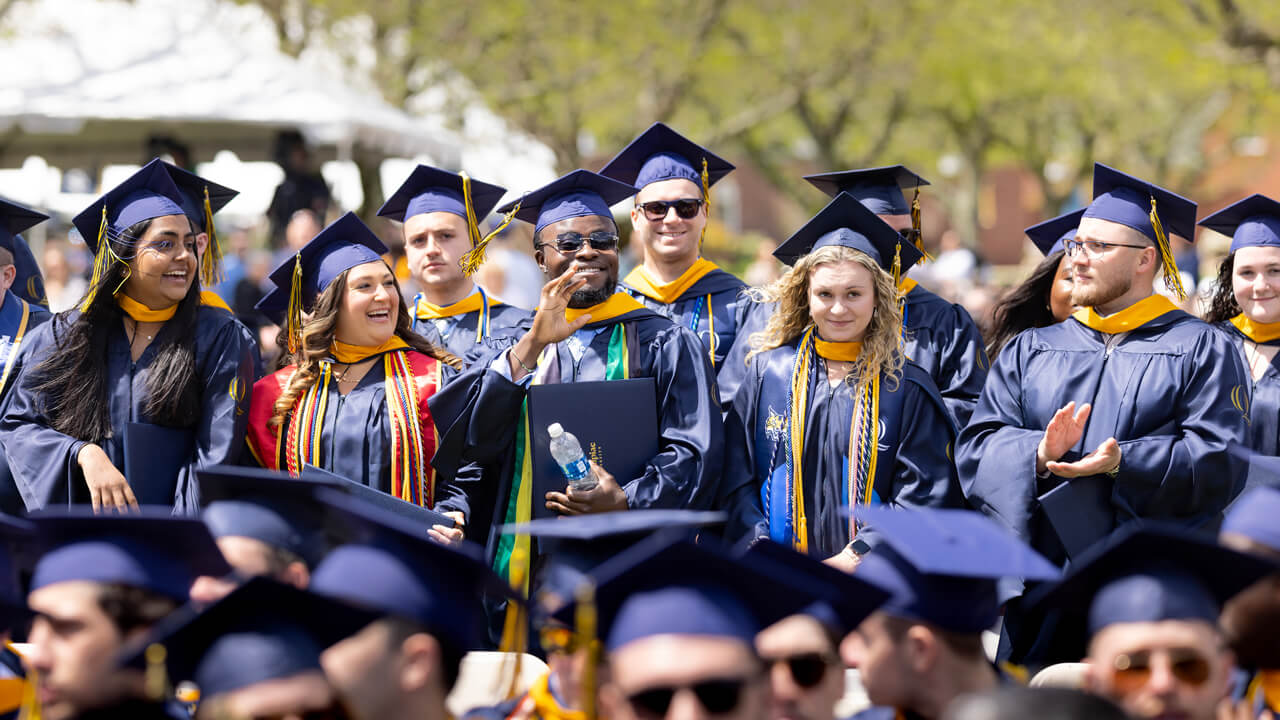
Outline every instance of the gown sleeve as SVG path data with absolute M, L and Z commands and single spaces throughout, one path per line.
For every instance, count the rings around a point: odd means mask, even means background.
M 756 477 L 756 464 L 755 431 L 757 419 L 760 376 L 758 355 L 747 364 L 743 383 L 736 394 L 725 418 L 725 462 L 714 507 L 725 511 L 728 515 L 724 531 L 724 538 L 731 543 L 748 543 L 768 535 L 767 521 L 764 516 L 760 491 L 764 479 Z
M 950 336 L 945 338 L 939 348 L 937 387 L 948 410 L 957 427 L 962 427 L 967 424 L 984 387 L 988 373 L 988 363 L 981 335 L 975 323 L 965 309 L 957 305 L 950 305 L 951 321 Z
M 901 507 L 958 508 L 964 505 L 957 472 L 953 460 L 956 432 L 942 400 L 928 375 L 916 368 L 907 368 L 901 380 L 905 394 L 902 410 L 899 446 L 893 474 L 893 488 L 887 503 Z

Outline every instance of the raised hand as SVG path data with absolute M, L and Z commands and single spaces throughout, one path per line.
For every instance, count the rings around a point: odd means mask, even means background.
M 570 268 L 546 284 L 541 291 L 539 306 L 534 316 L 531 328 L 509 351 L 509 364 L 513 379 L 521 379 L 534 365 L 538 356 L 546 346 L 565 340 L 591 320 L 590 315 L 585 315 L 570 323 L 564 314 L 572 295 L 587 282 L 586 278 L 575 277 L 574 270 Z
M 1091 410 L 1091 404 L 1085 403 L 1077 410 L 1073 400 L 1056 412 L 1048 424 L 1037 449 L 1036 468 L 1039 474 L 1045 473 L 1050 462 L 1057 461 L 1077 443 L 1083 435 L 1085 425 Z

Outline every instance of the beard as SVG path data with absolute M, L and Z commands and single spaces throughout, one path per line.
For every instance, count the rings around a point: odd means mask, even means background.
M 578 309 L 590 307 L 605 302 L 616 292 L 617 282 L 615 277 L 609 277 L 604 285 L 597 289 L 581 289 L 573 293 L 568 303 L 568 307 Z
M 1097 278 L 1090 285 L 1082 287 L 1078 284 L 1074 285 L 1071 294 L 1071 301 L 1073 305 L 1081 307 L 1095 307 L 1107 304 L 1123 296 L 1132 289 L 1132 275 L 1126 272 L 1121 272 L 1116 278 L 1108 280 Z

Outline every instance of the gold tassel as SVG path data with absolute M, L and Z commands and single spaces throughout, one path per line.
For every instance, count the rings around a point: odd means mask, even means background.
M 145 676 L 145 682 L 147 695 L 152 701 L 159 702 L 166 699 L 168 688 L 168 678 L 165 663 L 167 655 L 166 647 L 158 643 L 153 643 L 145 650 L 145 657 L 147 665 Z
M 1187 294 L 1180 280 L 1180 274 L 1167 237 L 1158 216 L 1156 199 L 1152 196 L 1150 218 L 1156 237 L 1159 252 L 1161 257 L 1165 283 L 1169 290 L 1175 294 L 1179 301 L 1185 301 Z
M 503 633 L 499 649 L 502 652 L 514 654 L 514 664 L 509 683 L 503 697 L 508 699 L 515 697 L 519 689 L 522 661 L 522 656 L 525 651 L 528 634 L 527 615 L 524 605 L 513 599 L 509 599 L 505 619 Z M 520 594 L 525 583 L 529 560 L 527 554 L 522 549 L 515 549 L 509 559 L 510 576 L 513 588 Z
M 504 216 L 502 222 L 493 230 L 484 237 L 480 237 L 479 229 L 471 202 L 469 188 L 469 180 L 464 173 L 460 173 L 464 179 L 464 200 L 467 208 L 469 233 L 471 233 L 473 247 L 461 259 L 460 264 L 465 276 L 469 277 L 473 275 L 485 261 L 485 255 L 487 246 L 491 240 L 502 232 L 510 223 L 520 209 L 520 205 L 518 201 L 513 209 Z
M 597 688 L 597 670 L 600 660 L 600 642 L 597 636 L 598 618 L 597 609 L 594 599 L 594 586 L 588 581 L 581 584 L 577 590 L 575 618 L 575 623 L 580 647 L 587 651 L 587 657 L 582 670 L 580 708 L 587 720 L 596 720 L 598 715 L 596 702 Z
M 915 240 L 915 244 L 922 254 L 922 257 L 917 264 L 921 264 L 926 261 L 931 261 L 935 258 L 925 250 L 922 231 L 922 214 L 921 209 L 919 185 L 916 185 L 915 192 L 912 200 L 910 213 L 913 230 L 916 236 Z
M 895 244 L 895 253 L 891 271 L 892 276 L 895 288 L 899 288 L 902 271 L 901 264 L 901 256 L 900 252 L 901 246 L 901 241 Z
M 292 276 L 288 305 L 286 311 L 286 325 L 288 340 L 288 348 L 291 355 L 296 354 L 299 349 L 301 341 L 302 306 L 302 289 L 303 273 L 301 265 L 301 257 L 299 253 L 295 258 L 295 265 Z
M 700 236 L 699 245 L 699 251 L 701 252 L 702 245 L 705 240 L 706 232 L 710 222 L 710 188 L 708 164 L 706 158 L 703 156 L 702 161 L 701 180 L 705 220 Z
M 108 269 L 107 263 L 114 255 L 110 248 L 106 238 L 107 224 L 107 210 L 104 202 L 100 224 L 97 236 L 97 246 L 88 290 L 80 307 L 81 312 L 86 312 L 95 300 L 97 289 Z
M 206 287 L 212 287 L 222 281 L 221 266 L 222 255 L 216 235 L 209 192 L 207 185 L 204 189 L 204 197 L 205 229 L 208 236 L 208 243 L 204 254 L 201 260 L 201 284 Z

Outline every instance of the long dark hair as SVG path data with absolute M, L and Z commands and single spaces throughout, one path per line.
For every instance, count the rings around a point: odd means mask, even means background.
M 297 365 L 297 371 L 290 377 L 287 385 L 275 404 L 271 424 L 276 425 L 282 423 L 300 397 L 315 384 L 320 375 L 321 361 L 330 356 L 340 310 L 346 293 L 348 269 L 337 276 L 316 298 L 313 312 L 303 323 L 301 331 L 301 344 L 294 356 L 288 358 L 288 363 Z M 412 330 L 412 320 L 398 282 L 393 278 L 398 300 L 398 315 L 394 334 L 402 339 L 414 350 L 434 358 L 455 368 L 461 368 L 461 360 L 444 348 L 438 347 Z
M 1036 267 L 1028 278 L 1005 295 L 998 303 L 993 313 L 992 329 L 987 347 L 988 358 L 993 361 L 1004 346 L 1018 334 L 1030 328 L 1049 326 L 1057 322 L 1049 305 L 1050 294 L 1058 273 L 1064 251 L 1058 251 L 1049 255 Z
M 128 264 L 136 255 L 136 246 L 152 223 L 149 219 L 133 225 L 117 238 L 103 238 L 123 262 L 111 263 L 91 291 L 94 299 L 87 309 L 78 315 L 73 311 L 62 312 L 52 320 L 56 349 L 34 370 L 34 391 L 43 396 L 43 409 L 53 429 L 82 441 L 97 442 L 113 434 L 108 408 L 106 367 L 108 338 L 121 327 L 125 314 L 112 295 L 128 276 Z M 200 389 L 196 380 L 195 343 L 196 314 L 201 300 L 197 261 L 191 287 L 159 335 L 155 356 L 149 367 L 145 415 L 155 424 L 173 427 L 186 427 L 196 423 L 200 408 Z
M 1234 252 L 1227 255 L 1220 265 L 1209 308 L 1204 318 L 1205 322 L 1212 324 L 1229 320 L 1242 312 L 1234 296 L 1232 277 L 1234 270 Z

